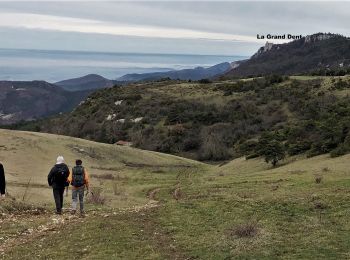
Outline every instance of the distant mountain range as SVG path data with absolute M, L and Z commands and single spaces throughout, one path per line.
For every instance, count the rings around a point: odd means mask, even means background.
M 232 69 L 232 65 L 228 62 L 224 62 L 207 68 L 201 67 L 197 67 L 193 69 L 188 69 L 178 70 L 163 72 L 145 73 L 141 74 L 127 74 L 117 79 L 119 81 L 129 81 L 127 82 L 143 81 L 158 80 L 164 78 L 176 79 L 185 80 L 198 80 L 208 78 L 212 78 L 225 73 Z
M 149 81 L 162 79 L 166 78 L 184 80 L 198 80 L 208 78 L 213 78 L 222 75 L 230 70 L 235 67 L 234 63 L 225 62 L 206 68 L 202 67 L 198 67 L 191 69 L 175 70 L 163 72 L 159 72 L 136 74 L 138 73 L 131 74 L 127 74 L 115 80 L 108 79 L 96 74 L 91 74 L 81 77 L 70 79 L 65 80 L 54 83 L 56 85 L 68 91 L 76 91 L 97 89 L 108 88 L 113 86 L 117 84 L 125 84 L 129 82 L 145 81 Z
M 28 121 L 58 113 L 71 111 L 75 107 L 91 93 L 91 90 L 83 91 L 70 92 L 63 89 L 62 88 L 44 81 L 0 81 L 0 125 L 5 125 L 15 123 L 22 120 Z
M 112 80 L 110 80 L 96 74 L 90 74 L 82 77 L 65 80 L 54 83 L 55 85 L 59 86 L 68 91 L 74 91 L 85 90 L 98 89 L 111 87 L 116 83 Z
M 349 38 L 337 34 L 323 33 L 318 33 L 284 44 L 276 44 L 268 43 L 259 49 L 250 59 L 243 61 L 235 68 L 226 73 L 224 77 L 230 78 L 235 77 L 257 76 L 269 74 L 279 74 L 288 75 L 307 74 L 319 70 L 340 70 L 344 68 L 349 68 L 350 62 L 350 42 Z

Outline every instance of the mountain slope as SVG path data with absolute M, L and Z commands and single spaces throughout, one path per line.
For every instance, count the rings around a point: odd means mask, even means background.
M 69 79 L 61 81 L 54 83 L 55 85 L 59 86 L 68 91 L 74 91 L 87 90 L 104 88 L 111 87 L 114 85 L 113 81 L 96 74 L 90 74 L 85 76 L 77 78 Z
M 270 74 L 278 74 L 287 75 L 311 73 L 320 70 L 334 69 L 335 70 L 349 69 L 350 63 L 350 42 L 349 38 L 333 34 L 325 34 L 320 33 L 309 36 L 284 44 L 274 44 L 268 43 L 263 47 L 247 61 L 243 62 L 237 67 L 231 70 L 224 75 L 225 78 L 255 76 Z
M 223 74 L 232 68 L 230 62 L 225 62 L 213 66 L 208 68 L 198 67 L 193 69 L 189 69 L 177 70 L 165 72 L 159 72 L 139 74 L 127 74 L 119 78 L 118 77 L 118 81 L 131 81 L 154 80 L 158 80 L 164 78 L 176 79 L 185 80 L 198 80 L 202 79 L 215 77 Z
M 79 137 L 109 143 L 124 141 L 130 142 L 136 147 L 203 160 L 224 160 L 243 155 L 259 155 L 260 138 L 277 139 L 290 154 L 297 154 L 307 152 L 310 156 L 333 151 L 338 155 L 350 151 L 350 133 L 349 129 L 350 107 L 350 77 L 295 77 L 267 76 L 254 79 L 216 81 L 208 83 L 167 81 L 136 83 L 123 87 L 108 88 L 96 92 L 70 113 L 46 120 L 31 123 L 21 129 L 42 131 Z
M 0 124 L 9 124 L 24 120 L 31 120 L 47 116 L 61 112 L 66 112 L 71 110 L 76 106 L 92 92 L 90 91 L 80 91 L 71 93 L 60 88 L 55 85 L 42 81 L 0 81 Z

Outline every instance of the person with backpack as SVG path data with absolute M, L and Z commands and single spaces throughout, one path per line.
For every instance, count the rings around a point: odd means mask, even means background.
M 84 196 L 85 186 L 88 192 L 89 188 L 89 176 L 87 171 L 82 165 L 82 160 L 78 159 L 76 161 L 76 166 L 74 166 L 69 176 L 68 181 L 72 186 L 72 214 L 75 214 L 77 209 L 77 205 L 78 199 L 79 197 L 80 209 L 80 213 L 83 217 L 84 215 Z
M 5 197 L 6 186 L 5 175 L 4 168 L 2 163 L 0 163 L 0 195 L 1 197 Z
M 62 215 L 63 201 L 63 196 L 65 188 L 65 187 L 69 185 L 68 182 L 68 178 L 70 174 L 68 166 L 64 163 L 64 157 L 62 156 L 58 156 L 57 159 L 56 163 L 51 170 L 48 176 L 48 182 L 49 186 L 51 186 L 53 190 L 53 194 L 56 206 L 56 214 Z

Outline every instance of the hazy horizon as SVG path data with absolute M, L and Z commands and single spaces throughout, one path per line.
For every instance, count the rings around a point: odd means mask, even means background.
M 188 53 L 180 53 L 160 52 L 128 52 L 112 51 L 92 50 L 68 50 L 56 49 L 52 49 L 46 48 L 48 49 L 40 48 L 42 49 L 36 48 L 38 49 L 32 48 L 10 48 L 12 47 L 5 48 L 1 48 L 0 46 L 0 50 L 13 50 L 34 51 L 43 51 L 64 52 L 89 53 L 114 54 L 128 54 L 157 55 L 173 55 L 182 56 L 180 55 L 188 56 L 192 55 L 199 56 L 225 56 L 229 57 L 233 56 L 245 58 L 253 55 L 255 52 L 250 55 L 241 55 L 233 53 L 231 54 L 224 54 L 216 53 L 210 54 L 200 53 L 196 54 Z M 258 50 L 257 48 L 256 51 Z
M 5 49 L 0 47 L 0 80 L 12 80 L 17 81 L 44 80 L 52 83 L 63 80 L 73 78 L 84 76 L 88 74 L 97 74 L 110 79 L 116 79 L 126 74 L 135 73 L 141 73 L 160 72 L 173 70 L 190 69 L 197 67 L 209 67 L 224 62 L 231 62 L 247 58 L 243 56 L 182 54 L 166 54 L 132 53 L 102 52 L 74 51 L 52 50 Z

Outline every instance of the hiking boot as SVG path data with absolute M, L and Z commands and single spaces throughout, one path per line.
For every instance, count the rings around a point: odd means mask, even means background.
M 56 211 L 57 216 L 58 215 L 62 215 L 62 211 Z
M 73 215 L 77 214 L 76 213 L 76 210 L 72 210 L 71 213 Z
M 83 210 L 81 213 L 80 211 L 80 216 L 83 217 L 85 217 L 85 212 Z

